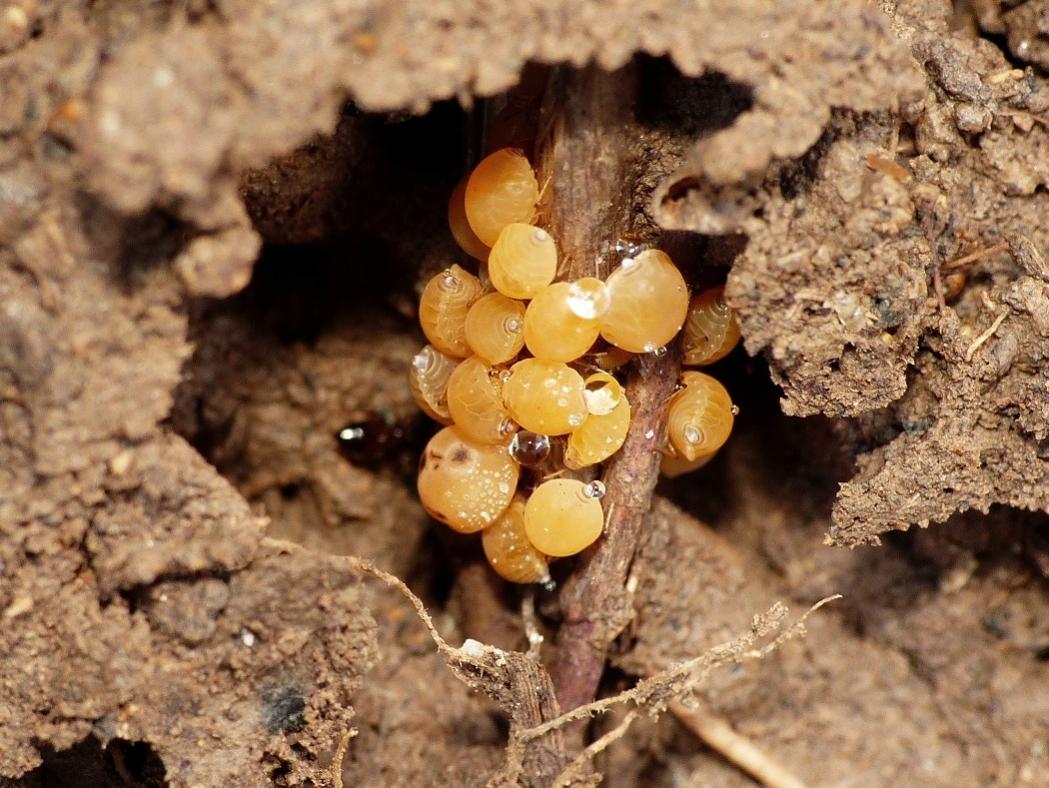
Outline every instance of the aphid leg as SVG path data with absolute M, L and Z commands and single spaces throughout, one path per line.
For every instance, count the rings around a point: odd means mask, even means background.
M 568 470 L 567 468 L 562 468 L 561 470 L 554 472 L 548 474 L 543 477 L 541 481 L 543 482 L 563 476 Z
M 548 188 L 552 182 L 552 176 L 548 175 L 540 189 L 538 198 L 537 203 L 541 205 L 546 194 Z

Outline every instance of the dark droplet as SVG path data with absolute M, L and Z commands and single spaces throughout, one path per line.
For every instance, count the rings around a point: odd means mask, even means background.
M 509 446 L 509 451 L 514 460 L 525 466 L 536 466 L 548 457 L 551 449 L 551 441 L 549 436 L 520 429 L 515 435 Z

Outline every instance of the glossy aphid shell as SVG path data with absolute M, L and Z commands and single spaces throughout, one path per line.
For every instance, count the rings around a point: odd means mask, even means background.
M 465 323 L 469 309 L 483 293 L 483 287 L 477 278 L 457 265 L 453 265 L 434 276 L 427 284 L 420 299 L 419 310 L 419 319 L 423 332 L 431 345 L 447 355 L 465 357 L 471 353 L 465 334 Z
M 518 495 L 497 521 L 482 532 L 482 546 L 487 559 L 492 568 L 503 578 L 513 583 L 531 583 L 543 581 L 549 577 L 547 557 L 532 545 L 526 536 L 524 523 L 525 499 Z
M 661 455 L 660 473 L 667 478 L 675 478 L 699 469 L 706 465 L 713 459 L 717 452 L 713 451 L 701 455 L 692 461 L 665 453 Z
M 693 461 L 703 455 L 716 451 L 726 442 L 731 432 L 734 420 L 734 409 L 728 392 L 716 379 L 704 373 L 686 370 L 682 377 L 683 388 L 672 397 L 668 412 L 667 423 L 668 437 L 674 453 L 684 460 Z
M 634 353 L 649 353 L 657 350 L 671 341 L 681 328 L 687 315 L 689 299 L 686 283 L 680 272 L 669 257 L 661 250 L 651 249 L 625 260 L 606 280 L 611 303 L 601 321 L 601 335 L 612 345 Z
M 526 536 L 533 546 L 546 555 L 561 557 L 576 554 L 592 544 L 602 533 L 604 522 L 604 513 L 599 498 L 590 493 L 592 486 L 574 479 L 551 479 L 537 486 L 527 501 L 524 514 Z
M 591 414 L 581 427 L 570 434 L 567 443 L 564 460 L 566 466 L 571 469 L 578 469 L 602 462 L 610 457 L 622 447 L 630 425 L 631 409 L 628 399 L 624 396 L 618 399 L 617 405 L 609 412 L 601 415 Z
M 423 454 L 417 484 L 420 500 L 429 514 L 459 532 L 468 533 L 479 531 L 493 524 L 509 506 L 517 487 L 519 471 L 517 465 L 502 446 L 486 445 L 470 440 L 456 427 L 445 427 L 430 440 Z
M 715 363 L 734 349 L 740 338 L 740 330 L 734 311 L 724 300 L 724 287 L 716 287 L 703 291 L 692 298 L 682 333 L 683 364 L 699 366 Z
M 470 225 L 479 240 L 485 245 L 492 246 L 505 226 L 514 223 L 529 223 L 534 216 L 539 197 L 538 184 L 530 163 L 520 150 L 505 148 L 494 152 L 481 161 L 468 177 L 464 198 L 465 212 Z
M 414 399 L 422 411 L 435 420 L 445 424 L 450 424 L 452 420 L 447 401 L 447 389 L 450 376 L 459 363 L 459 359 L 447 355 L 439 351 L 431 345 L 426 345 L 414 356 L 409 369 L 409 384 Z
M 556 243 L 547 231 L 534 225 L 522 223 L 511 223 L 500 232 L 488 258 L 488 271 L 494 288 L 508 297 L 519 299 L 531 299 L 552 282 L 556 274 L 558 259 Z
M 587 352 L 597 339 L 600 332 L 600 322 L 590 299 L 580 295 L 577 283 L 556 282 L 541 290 L 529 304 L 525 314 L 524 337 L 526 346 L 533 356 L 546 360 L 568 362 L 579 358 Z M 599 280 L 593 280 L 603 287 Z
M 514 420 L 526 430 L 546 435 L 564 435 L 580 427 L 587 417 L 583 378 L 573 369 L 563 362 L 553 362 L 532 358 L 517 362 L 510 368 L 510 375 L 503 386 L 503 399 Z
M 465 325 L 465 337 L 470 348 L 476 355 L 491 364 L 501 364 L 514 360 L 524 346 L 524 327 L 525 305 L 521 302 L 507 297 L 499 293 L 488 293 L 473 303 L 467 315 Z
M 462 179 L 454 189 L 449 201 L 447 215 L 450 230 L 457 243 L 463 251 L 472 257 L 483 261 L 487 259 L 490 249 L 475 234 L 468 221 L 465 210 L 465 195 L 468 176 Z
M 459 364 L 450 376 L 447 391 L 448 407 L 452 420 L 465 436 L 480 443 L 504 445 L 510 441 L 517 427 L 508 410 L 503 403 L 502 392 L 503 383 L 501 377 L 505 370 L 492 367 L 476 356 L 472 356 Z

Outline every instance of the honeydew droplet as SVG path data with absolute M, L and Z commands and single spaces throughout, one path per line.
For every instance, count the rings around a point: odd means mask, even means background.
M 549 455 L 551 448 L 551 441 L 549 436 L 525 430 L 521 430 L 516 433 L 509 446 L 509 452 L 513 459 L 522 465 L 531 466 L 539 464 Z
M 734 417 L 740 413 L 740 409 L 737 405 L 733 405 L 731 409 L 731 412 Z

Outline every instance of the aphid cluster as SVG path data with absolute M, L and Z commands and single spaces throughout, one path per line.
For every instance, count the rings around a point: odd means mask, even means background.
M 521 151 L 503 148 L 485 158 L 453 191 L 447 215 L 453 236 L 464 251 L 480 261 L 480 277 L 454 264 L 428 281 L 419 304 L 419 320 L 428 343 L 415 357 L 410 371 L 411 389 L 422 411 L 446 426 L 431 439 L 421 460 L 418 489 L 423 505 L 433 517 L 462 533 L 482 531 L 483 550 L 495 571 L 510 581 L 524 583 L 546 580 L 548 558 L 577 554 L 602 535 L 604 484 L 572 478 L 573 473 L 608 460 L 623 445 L 631 420 L 631 403 L 615 372 L 637 353 L 659 353 L 684 328 L 685 364 L 707 365 L 729 353 L 740 337 L 735 318 L 717 287 L 690 298 L 685 280 L 668 255 L 658 249 L 630 250 L 606 282 L 592 277 L 557 282 L 558 252 L 554 237 L 534 223 L 540 192 L 532 167 Z M 725 388 L 709 375 L 689 370 L 669 404 L 668 435 L 662 470 L 671 477 L 702 466 L 726 442 L 736 411 Z

